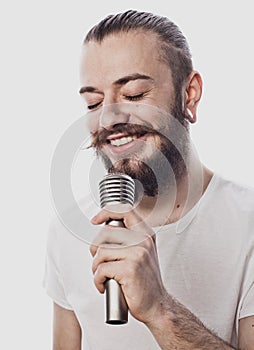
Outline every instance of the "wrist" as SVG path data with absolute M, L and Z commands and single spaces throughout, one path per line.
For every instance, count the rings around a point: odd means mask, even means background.
M 154 306 L 154 310 L 150 315 L 150 316 L 146 322 L 144 322 L 145 324 L 152 333 L 157 330 L 159 329 L 163 329 L 165 325 L 169 326 L 170 323 L 172 326 L 173 315 L 173 311 L 172 313 L 174 301 L 172 297 L 165 291 L 163 295 L 156 305 Z

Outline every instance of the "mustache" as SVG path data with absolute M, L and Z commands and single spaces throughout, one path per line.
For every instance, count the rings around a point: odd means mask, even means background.
M 102 128 L 93 133 L 92 134 L 92 141 L 91 145 L 86 148 L 90 148 L 93 147 L 97 149 L 97 150 L 101 148 L 104 144 L 109 143 L 108 137 L 112 135 L 120 133 L 122 134 L 126 134 L 129 136 L 133 136 L 140 137 L 146 134 L 162 135 L 159 132 L 148 126 L 135 124 L 123 123 L 118 123 L 120 124 L 115 124 L 112 128 L 108 130 L 109 129 Z

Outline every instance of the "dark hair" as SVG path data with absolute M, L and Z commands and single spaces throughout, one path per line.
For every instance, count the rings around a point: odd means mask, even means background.
M 168 63 L 171 69 L 176 95 L 181 92 L 182 85 L 193 69 L 191 54 L 186 39 L 176 24 L 175 24 L 167 18 L 150 13 L 131 10 L 126 11 L 126 12 L 108 16 L 93 27 L 88 33 L 85 38 L 84 43 L 92 41 L 102 42 L 105 37 L 113 33 L 126 32 L 140 29 L 141 30 L 155 32 L 160 40 L 162 58 Z

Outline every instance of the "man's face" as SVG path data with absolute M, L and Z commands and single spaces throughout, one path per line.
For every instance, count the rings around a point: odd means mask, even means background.
M 156 111 L 162 110 L 170 114 L 174 109 L 175 98 L 172 78 L 169 66 L 160 59 L 158 39 L 155 34 L 140 32 L 131 32 L 127 33 L 118 33 L 107 37 L 100 43 L 92 41 L 84 46 L 81 64 L 81 86 L 80 93 L 84 97 L 90 116 L 89 125 L 90 131 L 93 136 L 93 145 L 106 164 L 107 168 L 111 171 L 123 172 L 143 182 L 145 176 L 147 181 L 153 186 L 151 179 L 152 175 L 145 163 L 151 160 L 155 168 L 160 165 L 156 160 L 156 151 L 168 152 L 170 157 L 171 143 L 159 133 L 163 130 L 170 129 L 170 118 L 164 118 L 156 117 Z M 177 158 L 170 161 L 178 162 Z M 172 156 L 175 157 L 175 150 Z M 139 108 L 139 113 L 135 113 Z

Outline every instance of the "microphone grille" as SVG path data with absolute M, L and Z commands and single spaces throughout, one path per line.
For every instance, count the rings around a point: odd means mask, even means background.
M 100 200 L 100 204 L 102 208 L 106 205 L 116 203 L 128 204 L 133 205 L 134 203 L 135 187 L 135 183 L 133 179 L 129 176 L 125 174 L 116 173 L 114 174 L 108 174 L 101 180 L 99 184 Z

